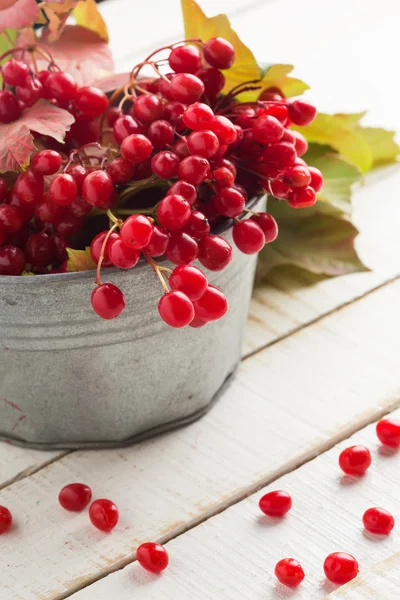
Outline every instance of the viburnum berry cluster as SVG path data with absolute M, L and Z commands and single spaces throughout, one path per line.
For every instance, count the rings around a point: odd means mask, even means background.
M 0 275 L 43 274 L 69 271 L 66 247 L 79 248 L 89 245 L 92 259 L 97 264 L 96 285 L 91 298 L 93 308 L 103 319 L 112 319 L 121 314 L 125 306 L 124 294 L 115 284 L 101 282 L 100 273 L 102 267 L 134 268 L 143 256 L 159 277 L 164 292 L 157 306 L 162 319 L 172 327 L 200 327 L 225 315 L 229 307 L 224 293 L 209 283 L 206 274 L 192 263 L 196 260 L 209 271 L 221 271 L 232 261 L 232 247 L 225 238 L 215 233 L 216 226 L 231 219 L 234 245 L 245 254 L 255 254 L 278 236 L 278 226 L 272 215 L 247 208 L 249 199 L 265 192 L 285 201 L 293 208 L 312 207 L 324 182 L 320 171 L 307 165 L 302 158 L 307 149 L 307 140 L 291 126 L 305 126 L 315 118 L 316 108 L 301 100 L 288 100 L 278 88 L 262 89 L 256 102 L 240 102 L 240 93 L 259 87 L 258 82 L 246 82 L 226 92 L 224 70 L 231 68 L 235 59 L 234 47 L 224 38 L 214 38 L 204 42 L 199 39 L 184 41 L 156 50 L 132 70 L 129 81 L 109 97 L 97 87 L 79 87 L 71 75 L 60 70 L 51 58 L 47 70 L 35 71 L 9 53 L 10 57 L 1 67 L 5 87 L 0 92 L 0 123 L 16 122 L 26 108 L 43 98 L 71 113 L 75 120 L 62 145 L 39 134 L 34 137 L 39 151 L 33 155 L 28 168 L 12 180 L 0 179 Z M 172 270 L 155 260 L 164 258 L 177 266 Z M 143 77 L 143 68 L 152 69 L 154 77 Z

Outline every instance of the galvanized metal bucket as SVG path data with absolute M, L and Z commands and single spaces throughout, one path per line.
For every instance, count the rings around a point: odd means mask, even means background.
M 256 258 L 235 251 L 234 260 L 221 272 L 207 273 L 211 283 L 221 288 L 229 298 L 229 312 L 224 318 L 199 329 L 186 328 L 182 330 L 171 329 L 158 317 L 157 308 L 160 290 L 155 274 L 146 262 L 142 261 L 131 271 L 104 269 L 102 279 L 116 284 L 124 291 L 127 305 L 123 314 L 115 320 L 105 321 L 97 317 L 89 304 L 94 278 L 93 271 L 30 277 L 0 277 L 0 439 L 13 443 L 41 449 L 108 447 L 126 445 L 194 420 L 206 412 L 233 373 L 240 359 L 242 338 L 253 282 Z M 230 241 L 232 231 L 228 228 L 220 234 Z M 254 200 L 255 208 L 262 209 L 264 199 Z

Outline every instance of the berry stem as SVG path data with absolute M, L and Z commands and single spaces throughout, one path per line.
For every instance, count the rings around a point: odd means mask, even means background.
M 144 253 L 144 256 L 153 269 L 157 275 L 163 287 L 164 291 L 164 293 L 168 293 L 170 291 L 164 278 L 162 274 L 161 269 L 165 270 L 164 269 L 163 267 L 159 267 L 159 265 L 154 261 L 152 257 L 147 254 Z
M 125 216 L 129 216 L 133 214 L 138 214 L 153 215 L 153 209 L 151 208 L 139 208 L 137 209 L 118 209 L 118 213 L 121 215 Z
M 99 260 L 97 266 L 95 283 L 97 286 L 101 285 L 100 273 L 105 251 L 106 246 L 109 239 L 114 230 L 122 225 L 121 221 L 117 219 L 113 226 L 112 226 L 107 234 L 104 239 L 101 249 Z M 116 219 L 109 210 L 106 212 L 111 220 Z M 113 219 L 111 219 L 112 215 Z

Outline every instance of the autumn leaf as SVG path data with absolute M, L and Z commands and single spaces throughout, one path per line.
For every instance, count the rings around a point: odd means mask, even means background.
M 90 248 L 87 246 L 85 250 L 76 250 L 71 248 L 67 248 L 68 260 L 68 264 L 69 272 L 76 272 L 96 269 L 97 265 L 96 264 L 91 257 Z
M 8 124 L 0 124 L 0 172 L 24 170 L 28 166 L 30 158 L 35 150 L 35 146 L 30 131 L 53 137 L 57 141 L 62 142 L 66 132 L 74 121 L 74 117 L 69 112 L 41 99 L 31 107 L 24 110 L 20 118 L 15 122 Z
M 42 22 L 43 18 L 38 6 L 35 0 L 15 0 L 12 2 L 7 2 L 5 7 L 0 10 L 0 33 L 7 29 L 21 29 L 25 27 L 29 27 L 38 22 Z
M 46 16 L 48 22 L 47 24 L 46 31 L 47 39 L 52 42 L 58 38 L 62 31 L 68 18 L 73 10 L 76 6 L 79 0 L 50 0 L 41 3 L 41 7 Z
M 386 164 L 394 162 L 400 155 L 400 150 L 399 145 L 394 141 L 395 132 L 386 130 L 380 128 L 366 127 L 358 126 L 357 131 L 368 144 L 371 150 L 372 156 L 372 167 L 380 166 Z
M 77 24 L 90 30 L 99 35 L 105 42 L 109 42 L 109 38 L 106 24 L 97 7 L 95 0 L 81 0 L 74 10 L 73 15 L 77 23 Z

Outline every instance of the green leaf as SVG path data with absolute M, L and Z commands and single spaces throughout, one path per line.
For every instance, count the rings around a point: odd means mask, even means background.
M 374 167 L 394 162 L 400 155 L 400 147 L 394 140 L 395 132 L 386 130 L 381 128 L 363 127 L 361 126 L 357 128 L 358 132 L 369 145 L 372 153 L 372 167 Z
M 271 87 L 278 87 L 284 94 L 287 97 L 297 96 L 303 94 L 306 90 L 310 89 L 308 85 L 302 81 L 296 78 L 288 77 L 288 74 L 294 69 L 293 65 L 283 64 L 276 64 L 270 66 L 264 73 L 261 84 L 263 89 Z
M 260 283 L 272 268 L 287 265 L 294 265 L 317 274 L 333 276 L 369 270 L 361 261 L 354 248 L 354 240 L 359 232 L 349 221 L 330 215 L 320 213 L 317 208 L 319 203 L 314 207 L 300 210 L 292 209 L 284 202 L 273 199 L 268 199 L 268 211 L 276 218 L 279 228 L 278 238 L 272 244 L 268 244 L 260 253 L 257 278 Z
M 85 250 L 76 250 L 71 248 L 67 248 L 68 260 L 68 264 L 69 272 L 76 272 L 96 269 L 97 265 L 93 260 L 90 253 L 90 248 L 87 246 Z
M 15 46 L 17 35 L 17 31 L 14 29 L 6 29 L 0 36 L 0 56 L 6 52 L 10 49 Z M 2 82 L 2 76 L 0 71 L 0 86 Z

